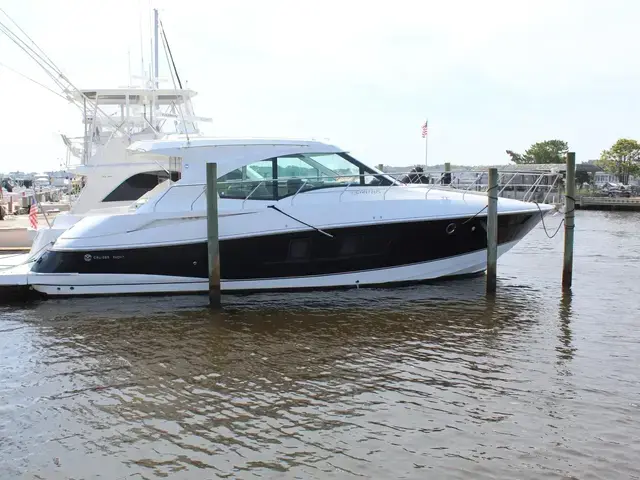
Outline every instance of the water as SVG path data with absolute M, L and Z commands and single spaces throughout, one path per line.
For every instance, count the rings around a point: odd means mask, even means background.
M 549 241 L 539 227 L 499 262 L 499 295 L 495 301 L 485 300 L 483 278 L 391 290 L 357 290 L 327 293 L 225 297 L 225 313 L 209 314 L 204 297 L 100 299 L 49 301 L 17 309 L 1 307 L 0 320 L 0 478 L 53 479 L 106 478 L 302 478 L 593 479 L 640 478 L 640 214 L 631 213 L 578 212 L 573 298 L 563 300 L 560 294 L 562 234 Z M 560 217 L 548 218 L 549 229 L 557 225 Z

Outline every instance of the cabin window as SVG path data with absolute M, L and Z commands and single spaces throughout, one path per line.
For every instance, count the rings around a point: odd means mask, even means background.
M 364 243 L 362 236 L 348 236 L 343 238 L 340 246 L 339 255 L 342 256 L 352 256 L 361 253 L 361 244 Z
M 354 185 L 389 186 L 393 181 L 387 177 L 379 174 L 344 153 L 332 153 L 314 154 L 306 154 L 288 155 L 250 164 L 228 173 L 218 179 L 220 198 L 258 200 L 276 200 L 304 191 L 330 187 Z
M 278 179 L 295 178 L 299 178 L 319 180 L 321 175 L 320 170 L 316 167 L 312 166 L 304 160 L 302 156 L 286 156 L 276 158 Z
M 310 249 L 309 248 L 309 239 L 295 239 L 290 242 L 289 251 L 289 259 L 293 261 L 307 260 L 309 256 Z
M 166 171 L 155 171 L 151 172 L 139 173 L 129 178 L 123 182 L 104 198 L 102 202 L 108 202 L 135 201 L 164 181 L 170 178 Z M 179 172 L 171 172 L 171 180 L 175 181 L 179 180 Z
M 273 200 L 277 198 L 276 190 L 277 186 L 273 182 L 275 166 L 275 161 L 272 159 L 253 163 L 232 171 L 218 178 L 218 189 L 220 198 L 237 199 L 243 199 L 247 198 L 255 200 Z

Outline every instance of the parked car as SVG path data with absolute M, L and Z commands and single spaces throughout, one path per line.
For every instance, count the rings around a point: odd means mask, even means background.
M 640 194 L 640 186 L 634 185 L 633 185 L 629 187 L 629 190 L 632 196 L 639 196 Z
M 619 189 L 611 189 L 607 191 L 607 195 L 610 197 L 625 197 L 627 198 L 631 196 L 631 192 L 629 189 L 621 188 Z

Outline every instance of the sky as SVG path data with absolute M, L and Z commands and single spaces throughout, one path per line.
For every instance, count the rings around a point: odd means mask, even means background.
M 26 31 L 75 85 L 81 88 L 107 88 L 127 85 L 130 71 L 140 73 L 140 24 L 147 42 L 151 8 L 158 8 L 181 78 L 199 94 L 194 100 L 196 114 L 214 118 L 203 130 L 212 136 L 320 138 L 340 146 L 367 164 L 403 166 L 425 163 L 425 145 L 420 126 L 429 119 L 428 164 L 482 165 L 508 163 L 507 149 L 522 152 L 535 142 L 550 139 L 566 139 L 578 162 L 596 158 L 620 137 L 640 139 L 638 42 L 636 34 L 640 3 L 629 0 L 456 0 L 395 0 L 391 2 L 355 0 L 325 0 L 311 3 L 298 0 L 108 0 L 4 0 L 0 6 Z M 0 172 L 57 170 L 66 152 L 59 134 L 81 135 L 83 126 L 77 108 L 7 69 L 5 65 L 52 87 L 37 65 L 0 33 L 0 84 L 3 115 L 0 119 Z M 167 77 L 166 61 L 162 60 L 160 76 Z M 143 49 L 148 63 L 149 46 Z

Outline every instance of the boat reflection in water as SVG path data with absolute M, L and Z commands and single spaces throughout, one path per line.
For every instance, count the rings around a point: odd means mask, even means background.
M 435 448 L 454 441 L 460 447 L 459 430 L 445 427 L 470 418 L 483 423 L 496 416 L 499 406 L 476 407 L 501 392 L 502 386 L 519 375 L 507 359 L 539 324 L 532 312 L 544 311 L 546 303 L 541 293 L 531 288 L 502 289 L 497 300 L 484 299 L 484 279 L 475 278 L 414 287 L 286 294 L 224 295 L 225 311 L 212 313 L 206 306 L 206 300 L 198 297 L 130 298 L 125 302 L 115 298 L 38 302 L 15 318 L 21 326 L 30 325 L 33 353 L 30 362 L 12 366 L 12 378 L 21 378 L 21 387 L 13 388 L 6 402 L 10 405 L 38 392 L 40 400 L 27 406 L 20 415 L 38 418 L 38 443 L 44 443 L 47 455 L 63 459 L 62 471 L 89 477 L 96 465 L 89 459 L 107 453 L 109 470 L 116 478 L 130 470 L 164 475 L 183 468 L 186 479 L 208 468 L 219 472 L 305 469 L 301 464 L 315 465 L 309 477 L 322 476 L 328 462 L 344 468 L 362 468 L 375 445 L 393 452 L 397 443 L 412 448 L 414 434 Z M 5 433 L 23 444 L 32 444 L 34 438 L 22 435 L 17 422 Z

